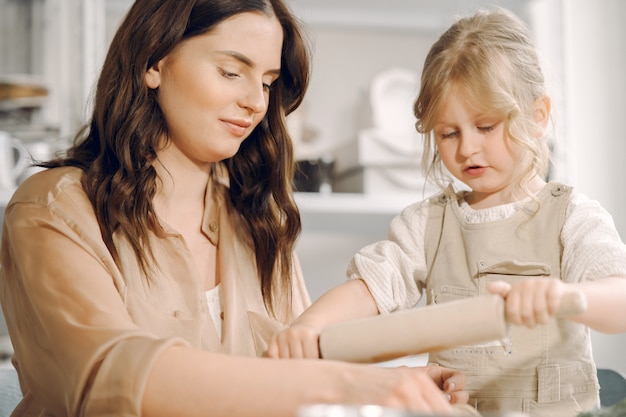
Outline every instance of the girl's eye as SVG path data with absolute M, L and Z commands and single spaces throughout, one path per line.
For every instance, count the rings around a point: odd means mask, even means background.
M 483 132 L 487 133 L 492 131 L 495 127 L 495 125 L 490 125 L 488 126 L 480 126 L 476 127 L 482 132 Z
M 454 131 L 450 132 L 445 132 L 440 134 L 441 139 L 446 139 L 453 138 L 458 136 L 458 131 Z

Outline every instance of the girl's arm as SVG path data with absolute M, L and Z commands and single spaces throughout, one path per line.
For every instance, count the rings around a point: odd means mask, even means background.
M 566 213 L 566 217 L 560 237 L 563 250 L 561 268 L 561 279 L 545 278 L 523 280 L 512 286 L 505 283 L 492 283 L 489 288 L 491 292 L 499 293 L 506 298 L 506 307 L 508 319 L 515 324 L 532 327 L 538 324 L 544 324 L 555 312 L 563 295 L 571 291 L 581 291 L 587 302 L 586 312 L 568 318 L 601 332 L 614 333 L 626 331 L 626 316 L 624 312 L 626 304 L 626 247 L 620 238 L 611 215 L 596 202 L 584 195 L 574 193 L 569 203 Z
M 598 331 L 606 333 L 618 333 L 626 331 L 626 317 L 624 313 L 626 304 L 626 276 L 613 276 L 607 278 L 578 283 L 565 283 L 559 279 L 549 278 L 526 279 L 512 285 L 501 281 L 490 283 L 488 288 L 491 292 L 502 295 L 506 301 L 505 307 L 508 321 L 514 324 L 532 327 L 546 323 L 557 311 L 565 294 L 574 291 L 580 291 L 586 300 L 587 307 L 583 313 L 567 317 L 570 320 L 584 324 Z
M 617 333 L 626 332 L 626 276 L 615 276 L 590 282 L 571 284 L 572 287 L 582 291 L 587 300 L 587 310 L 581 315 L 570 317 L 571 320 L 584 324 L 600 332 L 607 333 Z
M 290 327 L 274 335 L 269 342 L 267 356 L 274 358 L 320 358 L 318 340 L 322 329 L 330 324 L 364 317 L 378 315 L 377 305 L 366 284 L 359 279 L 349 281 L 326 292 L 292 323 Z
M 419 300 L 421 295 L 416 280 L 426 275 L 424 247 L 424 231 L 428 213 L 428 201 L 422 201 L 409 206 L 391 221 L 386 240 L 373 243 L 360 250 L 351 261 L 347 272 L 349 281 L 326 292 L 311 306 L 287 329 L 273 336 L 269 344 L 267 355 L 274 358 L 320 358 L 318 341 L 321 330 L 330 324 L 380 314 L 385 314 L 395 310 L 413 307 Z

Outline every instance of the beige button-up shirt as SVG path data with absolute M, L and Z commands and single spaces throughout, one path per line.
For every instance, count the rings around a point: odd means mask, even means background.
M 259 355 L 266 349 L 268 337 L 303 311 L 310 303 L 300 267 L 296 260 L 293 279 L 292 308 L 282 312 L 277 321 L 269 316 L 262 299 L 253 252 L 242 220 L 229 203 L 224 184 L 213 184 L 208 188 L 203 230 L 217 246 L 223 310 L 222 334 L 218 335 L 210 315 L 204 290 L 199 283 L 195 264 L 182 236 L 165 224 L 165 238 L 150 235 L 155 257 L 160 262 L 148 278 L 144 275 L 127 241 L 121 236 L 113 236 L 121 258 L 122 270 L 118 268 L 104 243 L 91 205 L 80 184 L 81 170 L 67 167 L 51 169 L 32 176 L 21 185 L 6 208 L 1 245 L 0 299 L 15 351 L 13 361 L 19 373 L 24 399 L 18 407 L 19 415 L 139 415 L 144 384 L 153 361 L 160 352 L 175 343 L 212 351 L 251 356 Z

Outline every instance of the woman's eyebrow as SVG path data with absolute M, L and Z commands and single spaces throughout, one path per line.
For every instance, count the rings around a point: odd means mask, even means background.
M 228 50 L 221 51 L 217 51 L 217 53 L 231 57 L 239 61 L 245 65 L 251 68 L 255 66 L 254 62 L 246 56 L 236 51 Z M 277 75 L 275 76 L 280 76 L 280 69 L 273 69 L 266 72 L 269 73 Z

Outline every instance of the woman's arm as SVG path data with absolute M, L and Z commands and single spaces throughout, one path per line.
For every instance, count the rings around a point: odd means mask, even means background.
M 467 398 L 462 391 L 454 391 L 462 388 L 466 382 L 461 374 L 450 375 L 447 369 L 397 368 L 386 368 L 349 364 L 334 361 L 280 360 L 242 357 L 210 353 L 182 347 L 170 347 L 158 357 L 149 376 L 143 398 L 142 415 L 149 417 L 172 416 L 177 415 L 189 417 L 210 415 L 214 417 L 263 417 L 293 417 L 300 406 L 318 403 L 377 404 L 429 414 L 446 415 L 451 414 L 452 408 L 442 389 L 453 393 L 453 401 L 466 402 Z

